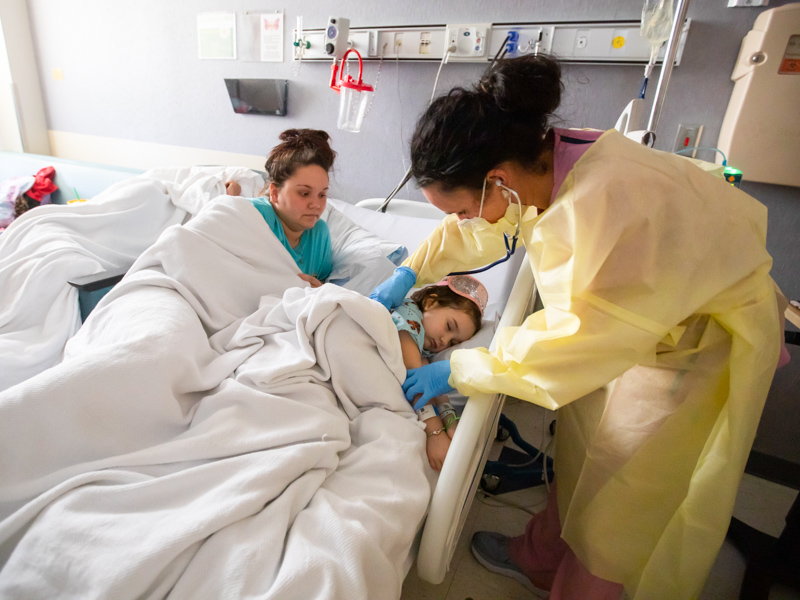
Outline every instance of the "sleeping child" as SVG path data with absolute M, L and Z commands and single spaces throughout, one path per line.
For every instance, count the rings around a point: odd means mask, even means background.
M 392 312 L 392 318 L 398 330 L 404 362 L 406 369 L 417 368 L 429 362 L 430 357 L 454 345 L 472 338 L 481 327 L 482 315 L 488 300 L 488 292 L 478 280 L 468 275 L 447 276 L 440 282 L 417 291 Z M 458 417 L 445 396 L 440 396 L 416 412 L 420 420 L 424 421 L 427 438 L 426 450 L 431 467 L 437 471 L 441 469 L 457 424 Z

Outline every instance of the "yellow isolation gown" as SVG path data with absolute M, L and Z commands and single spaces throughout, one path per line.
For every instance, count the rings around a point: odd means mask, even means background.
M 604 133 L 574 165 L 550 207 L 539 216 L 531 206 L 522 216 L 521 233 L 544 307 L 519 326 L 503 330 L 495 351 L 462 349 L 453 353 L 451 382 L 461 393 L 500 392 L 558 411 L 555 465 L 563 539 L 594 575 L 621 583 L 636 600 L 696 598 L 723 542 L 741 477 L 779 355 L 781 333 L 774 285 L 768 274 L 772 261 L 765 248 L 767 211 L 759 202 L 684 158 L 642 147 L 613 130 Z M 499 229 L 514 230 L 507 222 L 475 232 L 463 232 L 450 214 L 406 262 L 418 275 L 418 285 L 436 282 L 450 271 L 478 267 L 505 255 Z

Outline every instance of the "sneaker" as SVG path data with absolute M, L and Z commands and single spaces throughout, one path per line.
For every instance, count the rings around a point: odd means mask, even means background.
M 509 537 L 495 532 L 479 531 L 473 535 L 471 546 L 472 552 L 478 562 L 490 571 L 509 577 L 517 581 L 541 598 L 549 597 L 549 591 L 543 590 L 534 586 L 530 579 L 512 562 L 508 554 Z

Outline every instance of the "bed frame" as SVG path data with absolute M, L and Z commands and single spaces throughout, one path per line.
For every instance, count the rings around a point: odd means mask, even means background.
M 495 439 L 499 420 L 505 400 L 505 394 L 479 394 L 468 398 L 432 497 L 426 522 L 422 531 L 417 559 L 417 571 L 421 579 L 434 584 L 443 583 L 482 476 L 489 452 Z M 532 271 L 526 259 L 521 264 L 489 349 L 494 349 L 500 332 L 506 327 L 519 325 L 533 311 L 536 289 Z M 444 214 L 427 203 L 394 199 L 387 209 L 388 213 L 427 218 L 439 218 Z M 359 202 L 356 206 L 375 210 L 384 199 L 371 199 Z

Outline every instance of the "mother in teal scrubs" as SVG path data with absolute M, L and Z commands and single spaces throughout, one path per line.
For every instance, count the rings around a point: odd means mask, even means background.
M 266 221 L 273 233 L 290 254 L 301 271 L 299 277 L 318 288 L 329 276 L 332 270 L 332 247 L 328 226 L 320 217 L 326 208 L 329 180 L 328 173 L 332 166 L 336 155 L 329 145 L 329 135 L 324 131 L 309 129 L 292 129 L 282 132 L 279 139 L 283 142 L 273 148 L 265 164 L 269 182 L 261 192 L 262 196 L 250 200 Z M 226 184 L 226 191 L 231 195 L 238 195 L 241 189 L 238 183 L 231 181 Z

